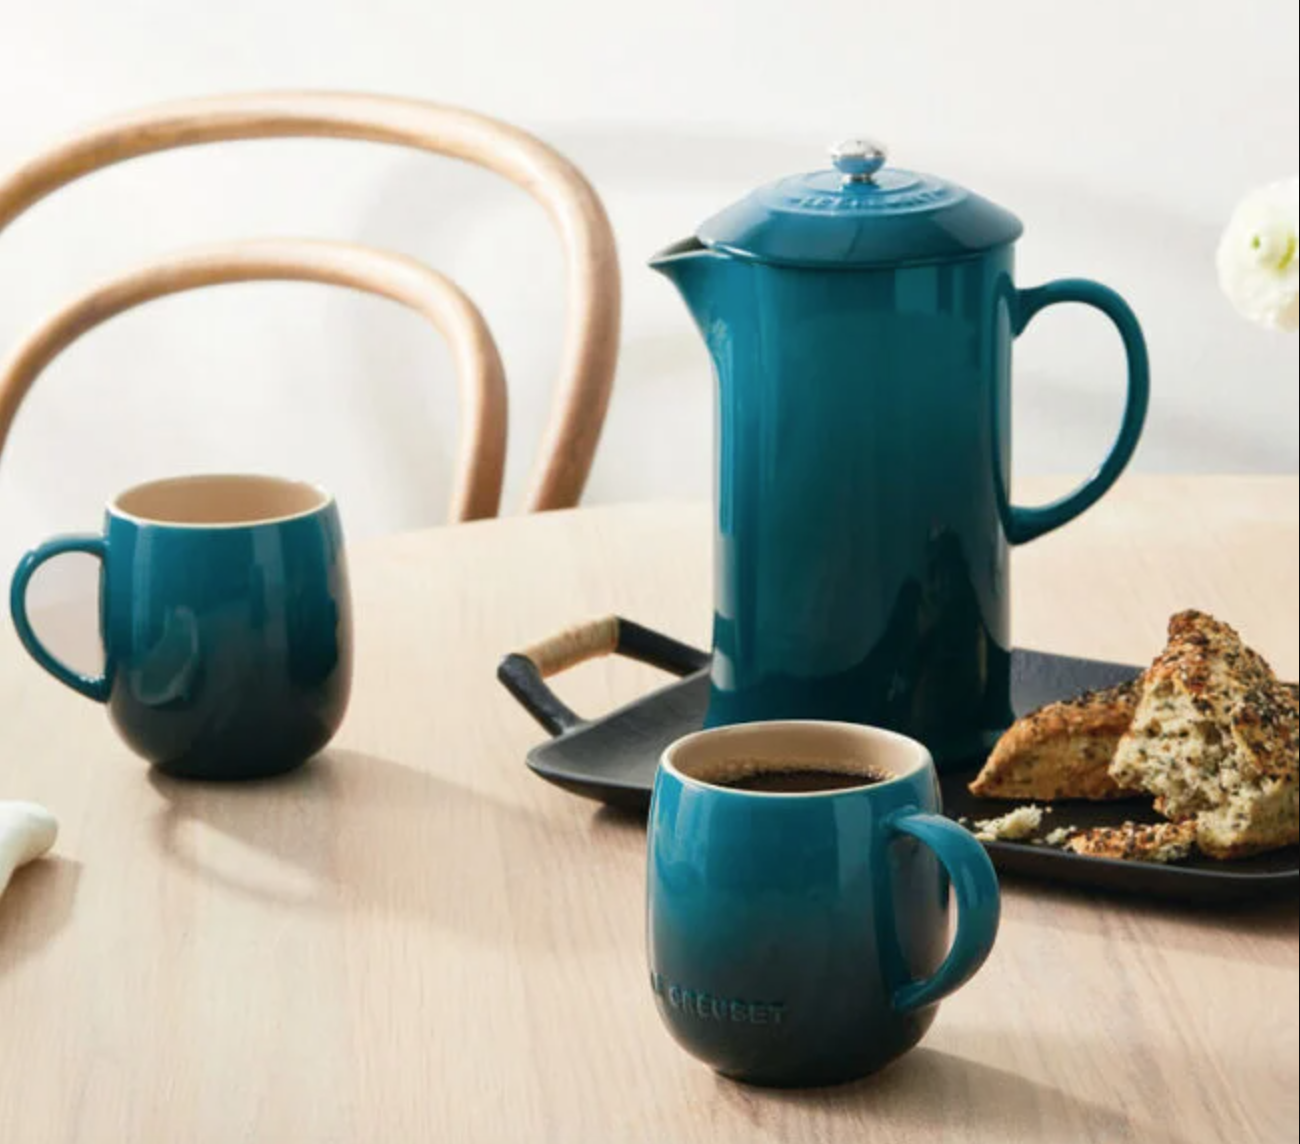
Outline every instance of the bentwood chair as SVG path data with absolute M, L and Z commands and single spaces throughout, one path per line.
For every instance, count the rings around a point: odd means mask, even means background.
M 273 137 L 329 137 L 389 143 L 464 159 L 496 172 L 524 188 L 547 209 L 563 245 L 567 265 L 568 311 L 560 370 L 552 402 L 552 413 L 523 507 L 532 512 L 576 505 L 589 473 L 607 409 L 616 361 L 620 314 L 620 285 L 615 243 L 605 211 L 590 184 L 571 163 L 541 141 L 513 126 L 467 111 L 407 99 L 346 93 L 267 93 L 192 100 L 137 111 L 82 132 L 32 160 L 0 182 L 0 233 L 27 209 L 67 184 L 104 167 L 161 151 L 209 143 Z M 71 302 L 29 334 L 0 367 L 0 454 L 23 400 L 44 369 L 74 340 L 117 314 L 153 299 L 206 286 L 249 280 L 301 280 L 353 287 L 396 300 L 423 314 L 450 340 L 457 368 L 462 422 L 450 517 L 459 521 L 494 515 L 499 509 L 506 450 L 506 388 L 499 354 L 482 315 L 452 281 L 411 259 L 347 244 L 281 239 L 226 244 L 167 257 L 102 283 Z

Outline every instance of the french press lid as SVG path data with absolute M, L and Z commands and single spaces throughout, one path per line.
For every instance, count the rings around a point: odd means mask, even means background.
M 879 267 L 956 259 L 1015 241 L 1024 230 L 1018 217 L 962 187 L 933 176 L 887 166 L 884 147 L 868 139 L 854 137 L 830 148 L 831 169 L 787 177 L 762 187 L 703 223 L 696 235 L 706 246 L 747 259 L 799 267 Z

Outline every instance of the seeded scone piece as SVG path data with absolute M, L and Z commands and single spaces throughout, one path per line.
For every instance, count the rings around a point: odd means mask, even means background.
M 1137 680 L 1109 689 L 1087 693 L 1072 700 L 1050 704 L 1017 721 L 999 740 L 988 760 L 969 788 L 971 793 L 984 798 L 1052 801 L 1061 799 L 1102 800 L 1129 797 L 1136 793 L 1117 782 L 1108 771 L 1119 742 L 1131 725 L 1137 705 L 1139 688 Z
M 1293 691 L 1279 682 L 1268 664 L 1230 627 L 1200 612 L 1183 612 L 1170 620 L 1168 646 L 1144 676 L 1141 694 L 1131 728 L 1119 744 L 1109 772 L 1119 784 L 1142 788 L 1156 796 L 1156 809 L 1176 822 L 1193 821 L 1198 849 L 1215 858 L 1238 858 L 1300 842 L 1300 706 Z
M 1142 825 L 1126 822 L 1119 826 L 1093 828 L 1075 833 L 1063 842 L 1063 848 L 1082 855 L 1146 862 L 1169 863 L 1180 861 L 1188 857 L 1196 844 L 1197 828 L 1194 820 L 1180 823 L 1171 822 Z

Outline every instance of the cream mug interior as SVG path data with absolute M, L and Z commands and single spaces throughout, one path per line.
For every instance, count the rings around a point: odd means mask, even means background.
M 170 527 L 202 526 L 209 527 L 246 527 L 252 525 L 279 523 L 319 511 L 332 504 L 332 495 L 315 485 L 273 477 L 250 475 L 200 475 L 152 481 L 135 486 L 119 495 L 109 506 L 108 512 L 139 523 Z

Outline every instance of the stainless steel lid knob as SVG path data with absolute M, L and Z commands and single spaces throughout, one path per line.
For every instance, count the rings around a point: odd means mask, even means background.
M 887 155 L 884 145 L 870 139 L 858 137 L 844 140 L 833 145 L 830 150 L 830 157 L 834 167 L 843 174 L 845 184 L 870 182 L 874 176 L 886 163 Z

